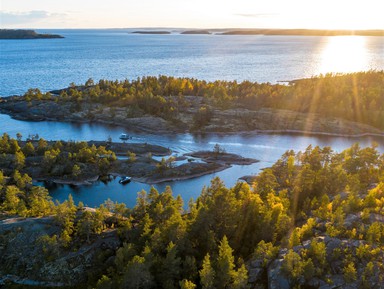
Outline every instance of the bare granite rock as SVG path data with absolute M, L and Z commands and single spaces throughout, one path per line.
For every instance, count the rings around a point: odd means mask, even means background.
M 89 281 L 87 276 L 90 276 L 91 270 L 97 275 L 99 271 L 105 270 L 110 262 L 106 262 L 108 258 L 115 255 L 115 250 L 121 245 L 116 230 L 107 231 L 98 236 L 92 243 L 79 244 L 78 250 L 69 250 L 58 246 L 52 254 L 45 254 L 42 248 L 40 238 L 45 235 L 51 236 L 60 233 L 60 228 L 56 225 L 53 217 L 45 217 L 43 218 L 10 218 L 0 221 L 0 286 L 9 282 L 26 285 L 47 286 L 71 286 Z

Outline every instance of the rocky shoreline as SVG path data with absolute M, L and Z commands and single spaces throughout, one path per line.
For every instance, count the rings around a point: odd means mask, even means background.
M 245 108 L 229 109 L 223 110 L 212 108 L 213 116 L 207 125 L 198 129 L 193 127 L 193 115 L 197 112 L 194 107 L 180 114 L 178 121 L 170 121 L 158 116 L 140 113 L 136 116 L 128 116 L 127 108 L 115 107 L 104 107 L 99 104 L 84 103 L 75 109 L 73 103 L 58 103 L 53 100 L 35 101 L 28 102 L 19 97 L 0 98 L 0 112 L 9 115 L 15 119 L 27 121 L 54 121 L 80 123 L 96 123 L 110 125 L 117 125 L 126 127 L 133 131 L 157 134 L 191 133 L 204 134 L 278 134 L 353 137 L 373 136 L 378 137 L 384 137 L 384 131 L 369 125 L 350 121 L 339 118 L 325 118 L 320 115 L 311 113 L 302 113 L 279 109 L 263 108 L 256 110 L 249 110 Z M 198 104 L 201 100 L 197 96 L 195 100 Z
M 65 164 L 59 162 L 51 164 L 50 170 L 47 172 L 45 156 L 41 155 L 32 155 L 25 158 L 25 167 L 21 172 L 26 173 L 35 181 L 78 186 L 83 185 L 90 185 L 100 179 L 108 180 L 112 176 L 130 176 L 133 181 L 150 184 L 190 179 L 217 172 L 224 170 L 234 165 L 249 165 L 258 161 L 233 154 L 228 154 L 224 152 L 219 153 L 211 151 L 190 153 L 178 158 L 171 156 L 172 151 L 167 148 L 146 143 L 119 143 L 104 141 L 90 141 L 85 144 L 88 148 L 94 147 L 94 149 L 103 147 L 108 151 L 108 155 L 97 155 L 95 160 L 88 162 L 79 162 L 70 164 L 70 166 L 78 165 L 81 172 L 80 174 L 75 174 L 59 173 L 66 171 Z M 0 169 L 10 173 L 15 169 L 12 155 L 7 154 L 0 158 Z M 59 145 L 54 141 L 48 141 L 47 146 L 54 147 L 55 145 L 62 147 L 62 154 L 67 155 L 71 152 L 65 150 L 68 145 L 75 145 L 76 143 L 62 141 Z M 100 170 L 100 161 L 104 158 L 110 159 L 112 153 L 118 156 L 126 156 L 126 158 L 116 159 L 112 161 L 108 161 L 109 165 L 106 169 Z M 28 142 L 19 140 L 18 144 L 24 148 Z M 37 149 L 39 141 L 28 141 Z M 152 156 L 162 157 L 161 162 Z M 186 161 L 178 165 L 176 161 Z

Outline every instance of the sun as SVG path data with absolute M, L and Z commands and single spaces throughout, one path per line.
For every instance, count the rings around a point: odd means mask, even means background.
M 322 50 L 319 71 L 319 73 L 327 73 L 331 72 L 335 73 L 340 72 L 344 73 L 353 72 L 364 70 L 367 64 L 367 59 L 368 59 L 366 47 L 366 37 L 360 36 L 332 36 L 334 37 L 329 37 L 325 45 Z

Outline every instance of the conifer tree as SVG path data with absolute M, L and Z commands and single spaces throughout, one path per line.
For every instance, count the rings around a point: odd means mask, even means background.
M 234 262 L 233 249 L 229 245 L 228 240 L 225 235 L 219 245 L 219 253 L 216 265 L 216 288 L 226 288 L 230 285 L 235 271 L 234 270 L 235 265 Z
M 215 276 L 215 272 L 211 265 L 210 256 L 208 252 L 205 256 L 203 261 L 202 268 L 199 272 L 200 280 L 201 285 L 203 289 L 214 289 Z

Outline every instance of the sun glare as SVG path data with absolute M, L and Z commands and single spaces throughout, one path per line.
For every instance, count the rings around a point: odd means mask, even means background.
M 324 48 L 321 56 L 321 60 L 319 69 L 319 73 L 337 72 L 341 72 L 345 73 L 359 71 L 366 69 L 367 59 L 366 43 L 366 38 L 362 36 L 338 36 L 336 37 L 330 37 Z

